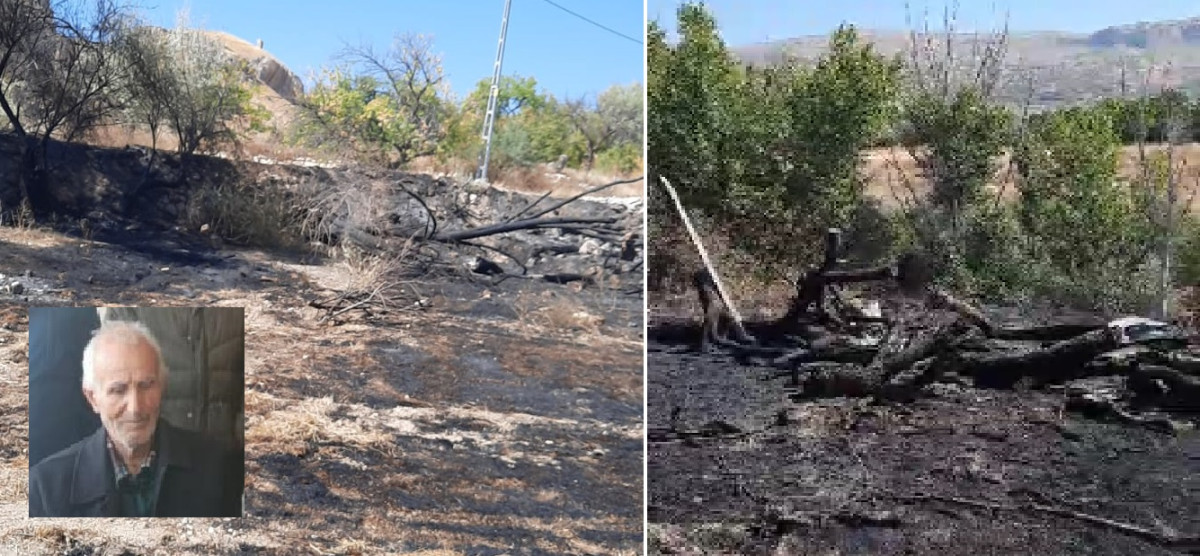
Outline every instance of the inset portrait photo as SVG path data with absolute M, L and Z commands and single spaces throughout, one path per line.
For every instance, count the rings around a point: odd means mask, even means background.
M 242 308 L 81 308 L 69 307 L 29 309 L 29 517 L 241 517 L 244 479 L 244 312 Z

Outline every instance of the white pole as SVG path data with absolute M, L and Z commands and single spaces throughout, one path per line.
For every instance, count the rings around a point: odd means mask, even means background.
M 487 180 L 487 172 L 490 155 L 491 140 L 496 108 L 501 71 L 511 4 L 511 0 L 506 0 L 502 21 L 497 54 L 484 124 L 482 135 L 485 145 L 479 178 L 485 181 Z
M 690 220 L 674 188 L 664 176 L 658 176 L 672 200 L 689 234 L 701 257 L 703 263 L 710 273 L 723 300 L 739 330 L 744 330 L 741 316 L 737 310 L 732 299 L 727 293 L 719 276 L 711 262 L 710 258 Z

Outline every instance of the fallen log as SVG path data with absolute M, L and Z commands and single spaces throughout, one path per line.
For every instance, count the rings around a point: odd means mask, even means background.
M 1200 412 L 1200 377 L 1187 374 L 1171 367 L 1150 363 L 1135 362 L 1127 379 L 1127 386 L 1138 395 L 1142 404 L 1152 403 L 1160 407 L 1187 412 Z
M 813 361 L 823 361 L 843 363 L 853 363 L 865 365 L 873 360 L 878 350 L 875 346 L 850 344 L 845 338 L 830 337 L 813 342 L 805 346 L 785 351 L 770 361 L 770 365 L 781 368 L 791 368 L 797 363 Z
M 1049 347 L 1015 355 L 1000 355 L 966 352 L 956 354 L 956 366 L 959 373 L 974 378 L 976 385 L 987 387 L 1011 387 L 1024 377 L 1033 378 L 1037 383 L 1058 382 L 1082 376 L 1086 364 L 1097 356 L 1120 347 L 1109 329 L 1099 329 L 1054 344 Z
M 933 358 L 945 352 L 970 335 L 971 327 L 959 320 L 954 320 L 929 333 L 923 334 L 900 350 L 889 354 L 881 349 L 868 365 L 844 365 L 809 368 L 808 376 L 801 378 L 799 369 L 793 375 L 793 383 L 802 385 L 802 398 L 817 397 L 846 396 L 854 397 L 871 396 L 891 400 L 910 400 L 920 387 L 936 379 L 936 366 L 931 364 Z
M 971 304 L 955 297 L 948 292 L 936 287 L 929 287 L 928 296 L 931 301 L 930 305 L 934 307 L 945 307 L 956 313 L 968 322 L 977 327 L 988 337 L 992 337 L 995 332 L 995 328 L 978 308 Z
M 1066 340 L 1101 329 L 1106 326 L 1102 323 L 1088 324 L 1083 323 L 1079 324 L 1053 324 L 1021 328 L 993 328 L 993 333 L 988 337 L 999 340 L 1047 342 L 1054 342 Z
M 919 361 L 932 357 L 952 347 L 970 333 L 970 327 L 961 320 L 955 320 L 937 328 L 932 332 L 921 335 L 897 353 L 885 354 L 881 351 L 880 355 L 870 366 L 880 369 L 884 376 L 890 376 L 910 367 Z
M 605 218 L 565 218 L 527 219 L 465 230 L 442 232 L 430 238 L 435 241 L 450 242 L 455 242 L 519 230 L 576 225 L 577 224 L 615 224 L 619 219 L 609 217 Z
M 1153 351 L 1146 355 L 1153 362 L 1173 368 L 1183 373 L 1194 376 L 1200 376 L 1200 358 L 1187 353 L 1179 352 L 1163 352 Z

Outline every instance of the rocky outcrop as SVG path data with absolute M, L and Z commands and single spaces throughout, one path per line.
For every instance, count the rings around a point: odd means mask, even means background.
M 300 78 L 281 62 L 267 51 L 238 37 L 227 33 L 212 30 L 209 35 L 222 44 L 230 55 L 236 58 L 245 60 L 255 72 L 257 79 L 271 89 L 282 98 L 290 102 L 296 102 L 303 93 L 303 84 Z
M 300 79 L 286 67 L 272 57 L 268 55 L 251 62 L 257 73 L 257 78 L 283 98 L 295 103 L 303 93 L 303 85 Z
M 1123 46 L 1143 49 L 1148 48 L 1183 47 L 1200 45 L 1200 18 L 1192 18 L 1187 20 L 1152 22 L 1144 22 L 1135 24 L 1109 27 L 1096 32 L 1089 36 L 1089 45 L 1096 47 L 1108 47 Z

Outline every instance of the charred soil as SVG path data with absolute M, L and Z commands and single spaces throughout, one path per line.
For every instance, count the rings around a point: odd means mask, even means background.
M 640 552 L 642 541 L 642 303 L 639 268 L 615 278 L 603 272 L 562 285 L 522 274 L 516 264 L 495 255 L 505 275 L 478 275 L 461 262 L 488 252 L 451 243 L 443 244 L 422 271 L 395 278 L 387 296 L 357 305 L 345 292 L 364 292 L 363 275 L 388 271 L 315 255 L 235 246 L 174 225 L 186 211 L 189 192 L 167 188 L 140 194 L 137 209 L 115 177 L 103 187 L 70 199 L 64 214 L 89 217 L 91 235 L 69 218 L 50 227 L 0 228 L 0 402 L 5 436 L 0 441 L 0 549 L 16 554 L 365 554 L 427 551 L 431 554 L 615 554 Z M 150 520 L 27 520 L 27 307 L 63 305 L 216 305 L 246 307 L 246 495 L 243 519 Z M 403 180 L 422 194 L 444 228 L 479 226 L 511 206 L 522 207 L 536 198 L 491 190 L 469 194 L 436 179 L 351 170 L 330 171 L 205 162 L 192 165 L 200 179 L 220 179 L 222 167 L 248 180 L 394 183 Z M 637 266 L 601 239 L 580 255 L 582 236 L 533 229 L 508 235 L 500 250 L 521 249 L 545 236 L 570 253 L 535 257 L 529 272 L 588 274 L 581 268 L 619 261 L 631 270 Z M 138 157 L 116 150 L 90 155 L 86 163 L 114 175 Z M 562 209 L 611 213 L 613 204 L 596 203 Z M 464 208 L 461 216 L 448 216 L 447 203 Z M 126 161 L 100 164 L 102 155 Z
M 1170 554 L 1200 550 L 1200 441 L 1195 413 L 1172 415 L 1186 425 L 1172 434 L 1141 427 L 1093 419 L 1068 410 L 1064 384 L 987 390 L 967 381 L 929 384 L 915 401 L 906 403 L 842 397 L 798 400 L 780 369 L 743 364 L 726 353 L 702 354 L 690 349 L 699 340 L 699 327 L 678 309 L 653 315 L 648 332 L 648 486 L 651 553 L 697 554 L 713 550 L 769 554 Z M 1172 545 L 1116 529 L 1102 520 L 1133 525 L 1179 541 Z

